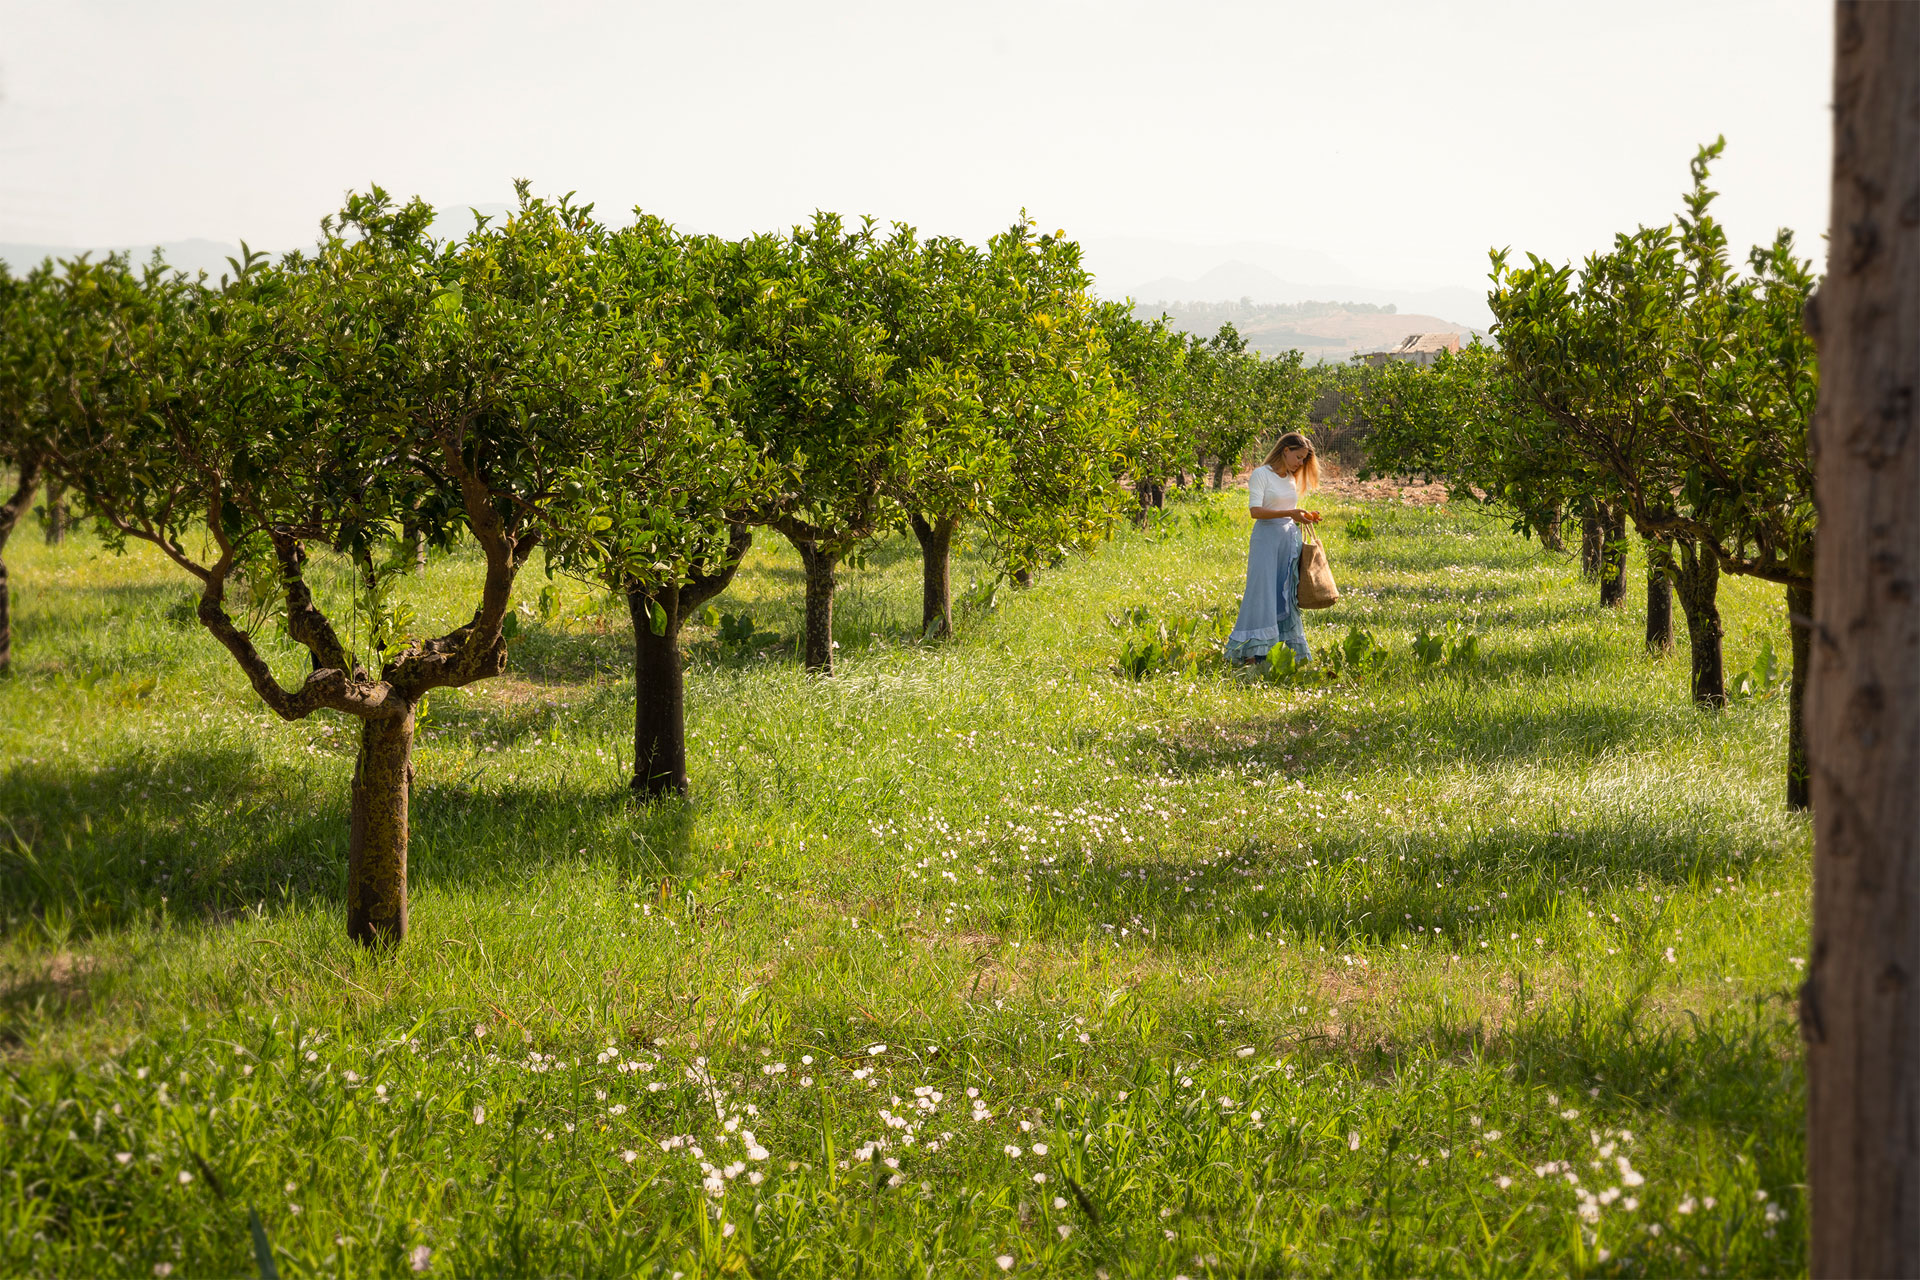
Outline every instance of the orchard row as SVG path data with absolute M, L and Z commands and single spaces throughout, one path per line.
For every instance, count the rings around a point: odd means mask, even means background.
M 1298 355 L 1264 361 L 1229 331 L 1199 342 L 1094 297 L 1076 244 L 1019 223 L 983 246 L 819 214 L 809 226 L 736 240 L 683 234 L 650 215 L 613 229 L 570 200 L 539 200 L 521 186 L 518 209 L 453 241 L 435 236 L 433 209 L 373 190 L 325 221 L 316 248 L 272 261 L 248 251 L 217 284 L 116 258 L 49 263 L 19 278 L 0 271 L 0 461 L 15 471 L 16 491 L 0 515 L 0 547 L 44 484 L 117 546 L 149 542 L 199 583 L 198 620 L 227 650 L 264 703 L 287 721 L 331 710 L 360 720 L 361 744 L 352 790 L 348 929 L 368 944 L 404 937 L 409 798 L 415 710 L 432 690 L 467 685 L 505 670 L 516 578 L 532 558 L 626 596 L 635 624 L 637 792 L 686 790 L 680 620 L 725 587 L 759 528 L 787 537 L 805 565 L 805 665 L 830 675 L 836 569 L 877 535 L 910 526 L 924 551 L 924 631 L 950 631 L 949 546 L 964 524 L 1004 574 L 1017 580 L 1103 538 L 1135 506 L 1155 504 L 1170 477 L 1212 465 L 1216 484 L 1261 437 L 1300 424 L 1312 392 Z M 477 546 L 485 565 L 468 621 L 440 636 L 415 635 L 392 587 L 434 547 Z M 357 581 L 350 626 L 310 583 L 315 555 L 346 560 Z M 273 673 L 260 629 L 275 626 L 311 655 L 310 672 L 291 688 Z M 8 639 L 4 568 L 0 564 L 0 665 Z

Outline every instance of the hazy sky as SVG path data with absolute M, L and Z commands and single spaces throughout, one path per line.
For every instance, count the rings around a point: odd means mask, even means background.
M 227 3 L 222 0 L 0 0 L 0 241 L 101 245 L 200 237 L 284 248 L 304 243 L 346 189 L 375 182 L 446 205 L 505 201 L 521 175 L 548 193 L 575 189 L 612 215 L 638 204 L 693 229 L 730 233 L 787 225 L 822 207 L 978 238 L 1029 210 L 1043 225 L 1118 247 L 1096 265 L 1114 274 L 1181 270 L 1173 246 L 1258 241 L 1322 278 L 1411 287 L 1480 284 L 1490 244 L 1576 257 L 1638 223 L 1664 221 L 1676 206 L 1695 145 L 1725 132 L 1730 148 L 1716 175 L 1736 247 L 1792 225 L 1807 255 L 1823 258 L 1829 155 L 1831 4 L 1806 1 L 1607 3 L 973 3 L 492 3 Z

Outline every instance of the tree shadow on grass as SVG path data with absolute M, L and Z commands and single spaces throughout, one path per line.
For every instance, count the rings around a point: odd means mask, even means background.
M 1210 863 L 1154 858 L 1125 861 L 1102 857 L 1056 877 L 1060 883 L 1042 894 L 1029 915 L 1038 929 L 1075 937 L 1091 926 L 1118 938 L 1120 928 L 1178 952 L 1203 952 L 1273 931 L 1338 950 L 1404 945 L 1441 948 L 1453 955 L 1533 935 L 1536 926 L 1627 886 L 1680 886 L 1748 871 L 1755 856 L 1719 814 L 1692 812 L 1659 822 L 1629 813 L 1600 817 L 1558 830 L 1508 824 L 1491 814 L 1469 829 L 1439 831 L 1421 827 L 1322 830 L 1297 843 L 1254 838 Z M 1617 933 L 1621 950 L 1650 947 L 1663 915 L 1658 893 L 1633 898 L 1605 923 Z
M 1316 774 L 1350 775 L 1404 763 L 1496 764 L 1508 760 L 1531 760 L 1549 753 L 1556 759 L 1592 759 L 1623 746 L 1653 751 L 1684 735 L 1691 725 L 1681 716 L 1628 704 L 1568 700 L 1544 706 L 1509 696 L 1487 698 L 1469 681 L 1438 673 L 1424 679 L 1451 681 L 1456 695 L 1418 719 L 1382 717 L 1364 722 L 1334 715 L 1316 702 L 1299 703 L 1228 725 L 1210 720 L 1170 729 L 1138 730 L 1127 744 L 1140 772 L 1190 775 L 1264 773 L 1291 778 L 1310 778 Z M 1529 653 L 1515 658 L 1516 671 L 1568 660 L 1564 655 Z
M 78 771 L 36 763 L 0 771 L 0 912 L 8 935 L 41 936 L 56 949 L 73 940 L 163 916 L 177 927 L 222 927 L 245 912 L 272 915 L 291 910 L 344 910 L 349 810 L 347 779 L 317 786 L 311 771 L 263 762 L 255 752 L 234 748 L 185 748 L 153 761 L 127 760 Z M 696 811 L 681 801 L 638 803 L 610 765 L 602 787 L 583 787 L 565 774 L 553 786 L 513 783 L 488 787 L 481 778 L 417 779 L 411 800 L 410 885 L 460 889 L 485 884 L 525 884 L 563 865 L 595 864 L 639 885 L 682 873 L 696 854 Z

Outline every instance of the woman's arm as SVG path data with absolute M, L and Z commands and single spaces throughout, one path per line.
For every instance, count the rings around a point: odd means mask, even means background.
M 1276 508 L 1256 507 L 1250 509 L 1250 515 L 1256 520 L 1290 518 L 1299 523 L 1315 523 L 1321 519 L 1318 513 L 1296 508 Z

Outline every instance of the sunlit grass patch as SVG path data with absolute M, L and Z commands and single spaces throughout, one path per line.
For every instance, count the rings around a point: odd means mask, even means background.
M 530 571 L 509 677 L 429 699 L 415 765 L 412 935 L 395 957 L 363 956 L 341 934 L 352 724 L 322 716 L 290 726 L 266 717 L 211 640 L 167 614 L 187 585 L 154 556 L 112 559 L 90 541 L 13 547 L 17 676 L 2 686 L 0 1036 L 9 1088 L 0 1105 L 0 1267 L 21 1273 L 242 1274 L 254 1268 L 247 1210 L 257 1210 L 282 1273 L 942 1275 L 1781 1274 L 1801 1267 L 1800 1077 L 1789 1003 L 1805 944 L 1806 823 L 1780 809 L 1784 705 L 1761 699 L 1704 715 L 1686 701 L 1684 657 L 1648 658 L 1636 606 L 1607 616 L 1571 567 L 1469 511 L 1358 504 L 1372 536 L 1327 538 L 1347 602 L 1307 623 L 1316 649 L 1364 626 L 1388 656 L 1353 679 L 1283 688 L 1208 670 L 1131 680 L 1115 673 L 1111 613 L 1232 608 L 1243 572 L 1244 518 L 1167 521 L 961 612 L 956 641 L 923 644 L 912 540 L 885 544 L 847 581 L 832 681 L 797 672 L 798 559 L 764 536 L 715 613 L 753 619 L 755 641 L 688 629 L 691 804 L 636 807 L 625 793 L 633 715 L 625 602 Z M 1774 593 L 1736 580 L 1724 588 L 1730 665 L 1786 631 Z M 457 608 L 472 557 L 439 556 L 405 589 L 421 617 Z M 1480 638 L 1471 662 L 1423 664 L 1413 640 L 1450 623 Z M 963 552 L 956 585 L 984 572 Z

